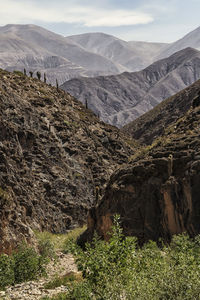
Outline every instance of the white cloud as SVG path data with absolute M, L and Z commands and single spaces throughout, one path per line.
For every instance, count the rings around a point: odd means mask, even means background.
M 111 27 L 128 25 L 145 24 L 146 24 L 153 21 L 153 20 L 152 16 L 142 13 L 133 11 L 119 10 L 115 10 L 117 11 L 112 11 L 112 13 L 107 11 L 101 11 L 100 13 L 96 13 L 96 16 L 92 18 L 89 18 L 84 22 L 86 26 L 90 27 L 95 26 L 106 26 Z
M 87 7 L 76 4 L 72 4 L 72 2 L 65 2 L 65 4 L 58 1 L 50 2 L 46 5 L 42 4 L 42 0 L 40 3 L 36 3 L 36 1 L 22 0 L 0 0 L 0 23 L 3 25 L 10 23 L 21 23 L 42 22 L 57 23 L 61 22 L 68 23 L 79 24 L 83 25 L 87 27 L 92 27 L 105 26 L 112 27 L 130 25 L 142 24 L 146 24 L 153 21 L 153 17 L 149 14 L 138 11 L 132 10 L 106 10 L 102 8 L 96 8 L 91 5 Z

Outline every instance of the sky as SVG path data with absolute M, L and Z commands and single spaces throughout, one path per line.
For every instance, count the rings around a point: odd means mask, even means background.
M 174 42 L 199 26 L 200 26 L 200 0 L 101 0 L 99 1 L 91 0 L 6 0 L 0 0 L 0 27 L 9 24 L 33 24 L 38 25 L 57 33 L 66 36 L 91 32 L 102 32 L 113 35 L 125 40 L 133 40 L 155 42 Z

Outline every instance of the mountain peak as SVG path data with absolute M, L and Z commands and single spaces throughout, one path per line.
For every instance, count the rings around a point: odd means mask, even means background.
M 166 47 L 161 53 L 158 58 L 161 58 L 169 56 L 174 53 L 180 50 L 184 49 L 188 47 L 191 47 L 196 49 L 200 49 L 200 26 L 195 29 L 187 34 L 182 38 Z

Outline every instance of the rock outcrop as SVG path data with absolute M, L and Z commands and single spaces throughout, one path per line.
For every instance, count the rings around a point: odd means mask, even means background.
M 194 108 L 190 108 L 184 115 L 166 129 L 165 136 L 158 138 L 152 145 L 140 149 L 127 166 L 122 168 L 113 174 L 107 187 L 103 198 L 99 205 L 91 210 L 88 220 L 88 228 L 82 237 L 81 241 L 91 238 L 95 230 L 104 238 L 108 240 L 108 233 L 111 229 L 114 214 L 120 214 L 123 228 L 125 235 L 132 235 L 138 237 L 140 245 L 150 239 L 157 241 L 161 238 L 168 242 L 172 235 L 186 232 L 192 236 L 200 233 L 200 221 L 199 217 L 200 211 L 200 134 L 200 106 Z M 197 84 L 200 92 L 200 81 Z
M 45 230 L 60 233 L 85 222 L 88 209 L 100 198 L 102 189 L 115 169 L 121 164 L 125 163 L 133 151 L 125 137 L 118 129 L 100 122 L 96 116 L 70 95 L 33 78 L 29 78 L 18 73 L 11 73 L 0 70 L 0 251 L 9 252 L 17 242 L 23 239 L 30 241 L 33 237 L 33 230 Z

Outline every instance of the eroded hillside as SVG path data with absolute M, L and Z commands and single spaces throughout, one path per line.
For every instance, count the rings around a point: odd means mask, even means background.
M 19 73 L 10 73 L 0 69 L 0 225 L 0 252 L 4 251 L 9 252 L 16 242 L 25 238 L 28 242 L 33 236 L 33 229 L 42 230 L 48 230 L 52 232 L 64 232 L 68 229 L 85 222 L 88 209 L 100 198 L 102 189 L 112 173 L 119 165 L 125 163 L 133 151 L 124 137 L 117 128 L 104 124 L 89 110 L 67 93 L 45 84 L 38 80 L 24 76 Z

